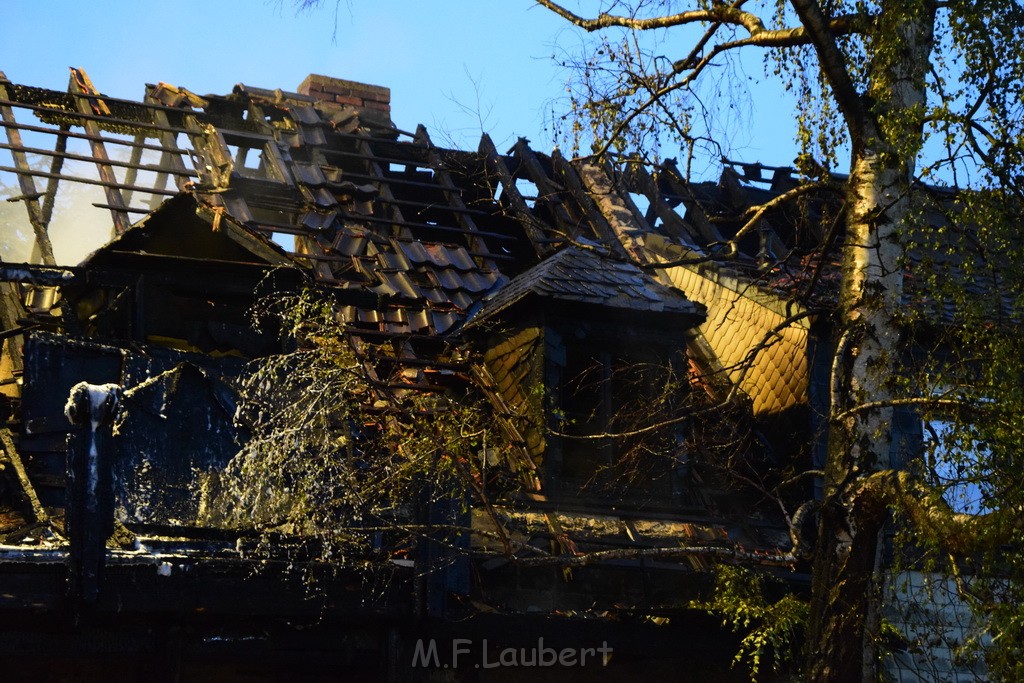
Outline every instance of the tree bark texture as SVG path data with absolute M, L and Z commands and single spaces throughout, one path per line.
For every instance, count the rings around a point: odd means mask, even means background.
M 891 379 L 900 369 L 898 315 L 903 293 L 903 242 L 912 220 L 909 193 L 917 154 L 921 146 L 926 73 L 932 46 L 935 6 L 932 2 L 897 0 L 883 3 L 873 42 L 874 53 L 869 67 L 868 92 L 860 96 L 865 106 L 844 108 L 850 130 L 852 146 L 838 331 L 841 340 L 834 365 L 832 415 L 837 416 L 850 407 L 892 398 Z M 811 615 L 808 642 L 807 679 L 819 682 L 865 682 L 877 679 L 881 536 L 888 516 L 883 495 L 867 478 L 889 468 L 892 408 L 876 408 L 832 420 L 818 540 L 814 558 Z

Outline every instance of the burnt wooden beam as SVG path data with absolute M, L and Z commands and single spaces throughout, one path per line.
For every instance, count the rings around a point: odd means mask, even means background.
M 221 131 L 214 126 L 203 123 L 196 114 L 187 114 L 185 120 L 187 129 L 186 133 L 189 137 L 196 154 L 200 157 L 201 163 L 197 164 L 196 170 L 204 185 L 221 190 L 230 187 L 231 176 L 234 169 L 234 163 L 229 151 L 227 143 Z
M 181 176 L 195 176 L 195 173 L 184 168 L 180 169 L 165 166 L 161 164 L 142 164 L 139 160 L 145 145 L 137 143 L 133 143 L 127 146 L 132 147 L 131 160 L 127 161 L 112 159 L 108 161 L 110 166 L 128 168 L 129 172 L 141 170 L 165 173 Z M 17 148 L 9 144 L 0 143 L 0 149 L 18 149 L 26 153 L 74 161 L 95 162 L 95 157 L 65 152 L 66 142 L 69 132 L 62 128 L 55 133 L 58 137 L 57 147 L 54 151 L 41 148 L 25 147 Z M 134 181 L 126 178 L 125 184 L 131 185 Z M 50 172 L 60 174 L 55 170 Z
M 513 215 L 518 221 L 531 242 L 538 257 L 544 257 L 550 250 L 549 246 L 546 241 L 548 237 L 543 230 L 544 224 L 534 216 L 518 188 L 512 175 L 489 135 L 483 133 L 478 148 L 479 152 L 484 156 L 487 168 L 490 173 L 496 176 L 502 187 L 502 193 L 507 199 L 511 207 Z
M 415 227 L 459 234 L 476 234 L 500 240 L 515 240 L 513 236 L 493 232 L 426 223 L 402 220 L 398 221 L 388 218 L 384 218 L 342 211 L 339 215 L 353 222 L 365 221 L 369 222 L 400 225 L 404 227 Z M 413 239 L 410 235 L 406 239 Z
M 153 186 L 155 189 L 162 190 L 166 189 L 167 183 L 171 176 L 166 170 L 162 170 L 156 173 Z M 156 209 L 162 200 L 160 195 L 156 194 L 151 194 L 147 210 L 152 211 Z M 160 157 L 159 166 L 164 169 L 173 157 L 169 152 L 163 152 Z
M 441 190 L 449 206 L 454 210 L 453 214 L 460 225 L 466 230 L 470 249 L 481 252 L 487 252 L 487 246 L 481 237 L 481 233 L 471 215 L 467 213 L 468 209 L 462 199 L 461 192 L 454 183 L 449 172 L 443 165 L 425 127 L 421 124 L 417 127 L 416 136 L 416 142 L 425 145 L 428 151 L 428 160 L 434 171 L 434 178 Z M 496 269 L 495 263 L 489 259 L 481 259 L 481 265 L 486 268 Z
M 25 312 L 20 290 L 17 284 L 9 282 L 0 282 L 0 327 L 5 330 L 22 329 L 21 321 Z M 0 351 L 10 362 L 13 373 L 19 373 L 23 368 L 23 340 L 21 336 L 15 335 L 0 342 Z M 6 383 L 9 380 L 2 380 Z
M 562 196 L 566 189 L 557 183 L 546 172 L 525 138 L 519 138 L 514 147 L 514 152 L 520 163 L 520 168 L 513 177 L 513 181 L 520 171 L 525 169 L 525 178 L 537 186 L 539 193 L 538 199 L 551 209 L 555 219 L 555 227 L 563 231 L 565 235 L 571 238 L 578 236 L 579 230 L 578 221 L 574 220 L 564 205 Z
M 0 341 L 2 341 L 17 336 L 22 335 L 26 332 L 36 328 L 39 325 L 31 323 L 27 323 L 1 331 L 0 332 Z M 0 381 L 0 384 L 14 383 L 8 378 Z
M 395 198 L 389 185 L 389 180 L 385 175 L 379 164 L 373 158 L 374 152 L 370 143 L 371 137 L 365 134 L 357 137 L 355 144 L 357 151 L 364 155 L 364 166 L 369 174 L 365 178 L 372 180 L 378 188 L 380 197 L 388 201 L 383 202 L 386 206 L 385 211 L 389 216 L 389 222 L 398 227 L 396 237 L 412 237 L 411 231 L 405 225 L 406 221 L 401 211 L 394 202 Z M 349 174 L 358 177 L 359 174 Z M 380 222 L 379 218 L 376 222 Z
M 653 216 L 660 218 L 670 236 L 683 241 L 692 248 L 698 247 L 690 226 L 666 202 L 655 180 L 640 163 L 630 163 L 627 167 L 625 178 L 626 191 L 635 191 L 647 197 L 653 211 Z
M 121 210 L 128 214 L 149 214 L 153 209 L 149 208 L 135 208 L 127 207 Z M 92 206 L 103 209 L 115 209 L 118 208 L 108 204 L 100 203 L 92 203 Z M 157 205 L 161 201 L 163 201 L 162 195 L 155 195 L 154 193 L 153 197 L 158 200 Z
M 163 189 L 167 187 L 167 183 L 172 177 L 179 191 L 183 191 L 190 178 L 198 176 L 197 172 L 187 168 L 182 158 L 187 153 L 178 147 L 178 133 L 171 130 L 161 130 L 159 136 L 161 145 L 165 148 L 160 158 L 160 167 L 169 170 L 159 172 L 153 186 L 158 189 Z M 147 106 L 152 106 L 151 112 L 155 123 L 163 128 L 171 129 L 165 106 L 158 105 L 152 88 L 145 88 L 145 102 Z M 155 210 L 160 204 L 160 196 L 154 194 L 150 199 L 150 209 Z
M 72 176 L 16 167 L 0 166 L 0 171 L 17 173 L 32 177 L 53 178 L 79 183 L 95 185 L 107 188 L 125 189 L 164 196 L 174 196 L 180 192 L 159 189 L 116 182 L 109 182 L 81 176 Z M 34 190 L 23 197 L 37 199 L 45 194 Z
M 665 183 L 672 192 L 684 205 L 688 211 L 693 225 L 698 231 L 705 242 L 704 247 L 719 244 L 724 244 L 726 240 L 717 227 L 711 222 L 704 209 L 693 195 L 686 182 L 679 177 L 674 169 L 664 165 L 658 179 Z
M 350 178 L 370 180 L 374 182 L 382 182 L 413 187 L 417 187 L 435 190 L 439 189 L 436 184 L 430 182 L 426 182 L 407 179 L 396 173 L 385 172 L 378 166 L 379 176 L 373 173 L 365 174 L 350 172 L 345 172 L 344 177 Z M 365 158 L 376 165 L 369 156 Z
M 406 206 L 428 210 L 433 209 L 447 211 L 456 214 L 463 214 L 473 216 L 488 217 L 490 214 L 482 210 L 469 208 L 465 206 L 460 207 L 442 204 L 409 200 L 397 200 L 399 199 L 387 200 L 378 197 L 376 201 L 393 203 L 399 206 Z
M 5 94 L 0 95 L 0 105 L 33 111 L 41 115 L 40 118 L 69 119 L 84 127 L 86 123 L 91 122 L 121 129 L 130 129 L 134 131 L 147 130 L 157 131 L 164 130 L 172 132 L 187 132 L 182 128 L 119 118 L 110 114 L 90 113 L 95 111 L 90 103 L 94 101 L 103 102 L 109 98 L 98 93 L 80 92 L 73 94 L 76 101 L 84 100 L 87 108 L 76 111 L 70 111 L 65 109 L 17 101 L 10 98 Z M 136 102 L 135 106 L 146 107 Z
M 56 176 L 59 176 L 62 170 L 65 157 L 67 141 L 67 136 L 63 134 L 67 132 L 69 126 L 61 126 L 55 145 L 55 155 L 51 162 L 50 172 Z M 53 177 L 48 180 L 46 192 L 42 208 L 42 218 L 45 225 L 48 226 L 51 220 L 57 192 L 59 184 L 59 178 Z
M 26 513 L 30 516 L 31 521 L 37 523 L 44 523 L 48 522 L 48 516 L 40 501 L 13 441 L 12 434 L 8 428 L 0 429 L 0 464 L 17 491 L 24 504 Z
M 599 189 L 597 193 L 587 186 L 574 165 L 563 157 L 557 149 L 551 154 L 553 171 L 569 191 L 570 195 L 582 212 L 585 219 L 591 226 L 595 237 L 610 248 L 619 257 L 629 256 L 621 243 L 618 235 L 602 212 L 595 197 L 603 191 Z
M 17 264 L 0 262 L 0 282 L 23 283 L 41 286 L 64 286 L 86 282 L 101 287 L 123 287 L 133 285 L 134 281 L 129 275 L 123 272 L 90 268 L 45 266 L 40 264 L 21 263 Z M 146 258 L 139 254 L 131 252 L 133 257 Z M 147 255 L 148 258 L 161 258 L 157 255 Z M 226 262 L 234 264 L 238 262 Z
M 80 132 L 70 131 L 63 131 L 57 128 L 26 124 L 13 120 L 0 122 L 4 128 L 20 131 L 33 132 L 54 135 L 64 135 L 70 138 L 86 140 L 92 142 L 99 142 L 126 147 L 132 147 L 137 144 L 144 149 L 156 151 L 165 151 L 164 147 L 156 144 L 144 143 L 139 144 L 132 141 Z M 186 155 L 187 150 L 176 149 L 170 151 Z M 0 109 L 4 106 L 0 98 Z M 175 132 L 183 132 L 175 130 Z
M 162 170 L 158 173 L 154 183 L 155 189 L 163 190 L 167 185 L 168 180 L 173 177 L 179 191 L 183 191 L 188 181 L 185 176 L 191 177 L 197 176 L 196 172 L 188 170 L 183 160 L 184 151 L 179 149 L 177 143 L 177 137 L 179 133 L 168 130 L 160 130 L 158 137 L 164 150 L 161 155 L 159 165 Z M 164 128 L 170 128 L 167 113 L 164 107 L 156 105 L 152 88 L 147 88 L 145 99 L 146 105 L 152 105 L 151 113 L 154 122 Z M 152 194 L 148 208 L 155 210 L 159 204 L 160 198 L 158 194 Z
M 368 157 L 357 152 L 353 152 L 345 150 L 325 148 L 321 150 L 325 157 L 337 156 L 341 156 L 359 159 L 364 159 L 368 158 L 379 162 L 409 166 L 426 167 L 429 163 L 425 155 L 416 156 L 412 154 L 409 158 L 404 158 L 392 156 L 385 156 L 377 154 Z
M 103 142 L 91 141 L 90 146 L 100 178 L 106 183 L 104 190 L 108 203 L 116 208 L 110 210 L 115 232 L 120 235 L 125 232 L 130 224 L 129 216 L 122 210 L 128 205 L 119 189 L 111 185 L 118 183 Z M 80 93 L 98 94 L 84 71 L 72 68 L 69 84 L 69 94 L 76 95 Z M 104 109 L 109 116 L 109 111 L 100 99 L 95 101 L 75 97 L 76 106 L 82 114 L 88 114 L 92 109 L 99 113 Z M 88 133 L 99 136 L 100 131 L 99 125 L 91 115 L 82 118 L 83 126 Z
M 38 192 L 32 175 L 28 173 L 30 170 L 19 129 L 8 125 L 16 122 L 13 111 L 9 105 L 0 104 L 0 118 L 3 122 L 8 140 L 12 147 L 11 155 L 16 168 L 1 169 L 16 172 L 31 225 L 33 229 L 42 262 L 51 265 L 57 264 L 49 237 L 47 224 L 43 219 L 43 211 L 37 199 L 41 196 Z M 7 85 L 8 81 L 4 73 L 0 70 L 0 99 L 8 100 Z

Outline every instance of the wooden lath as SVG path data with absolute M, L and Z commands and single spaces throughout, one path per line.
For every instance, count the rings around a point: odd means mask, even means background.
M 512 178 L 523 178 L 533 183 L 538 189 L 537 201 L 550 208 L 554 219 L 554 228 L 562 233 L 565 238 L 574 239 L 580 236 L 580 220 L 586 220 L 585 216 L 572 216 L 563 200 L 574 192 L 574 188 L 568 187 L 564 184 L 565 178 L 558 178 L 558 171 L 555 165 L 558 160 L 557 150 L 552 157 L 553 170 L 551 175 L 548 174 L 525 138 L 519 138 L 513 149 L 520 166 Z M 575 178 L 575 172 L 571 170 L 570 177 Z M 593 214 L 600 216 L 594 208 Z M 558 236 L 551 235 L 549 240 Z
M 188 171 L 182 157 L 186 152 L 177 148 L 177 134 L 172 133 L 168 130 L 160 130 L 158 137 L 163 148 L 159 164 L 160 169 L 157 173 L 155 183 L 155 189 L 165 189 L 169 180 L 173 177 L 179 191 L 184 189 L 187 182 L 192 173 Z M 154 122 L 162 127 L 171 128 L 166 112 L 161 107 L 155 107 L 151 110 Z M 144 102 L 155 105 L 160 104 L 154 92 L 155 87 L 147 87 Z M 153 195 L 150 204 L 150 209 L 155 209 L 158 202 L 158 195 Z M 142 150 L 140 146 L 133 148 L 133 158 L 135 158 L 135 149 Z M 136 136 L 136 142 L 145 142 L 139 140 L 139 136 Z M 186 101 L 183 106 L 189 106 Z
M 382 208 L 389 222 L 397 233 L 394 237 L 412 238 L 412 234 L 406 224 L 406 220 L 389 186 L 389 182 L 375 156 L 370 140 L 370 136 L 364 133 L 356 136 L 354 141 L 357 152 L 362 155 L 364 167 L 367 171 L 366 178 L 372 181 L 379 191 L 379 196 L 383 201 L 378 203 Z
M 674 164 L 664 163 L 661 168 L 659 175 L 659 182 L 664 184 L 671 193 L 678 198 L 688 211 L 688 217 L 706 245 L 713 245 L 724 244 L 726 240 L 716 225 L 709 220 L 704 211 L 699 205 L 690 188 L 689 184 L 678 174 L 678 170 Z
M 428 151 L 427 160 L 434 172 L 434 179 L 438 184 L 448 204 L 445 208 L 451 211 L 462 228 L 467 231 L 470 250 L 481 253 L 486 253 L 488 249 L 473 218 L 463 200 L 460 191 L 454 183 L 449 172 L 443 165 L 425 127 L 421 123 L 417 128 L 415 140 L 419 143 L 425 145 Z M 481 263 L 484 267 L 493 269 L 496 267 L 492 259 L 484 258 Z
M 117 234 L 122 234 L 131 223 L 128 214 L 123 210 L 128 206 L 119 188 L 114 186 L 118 182 L 103 141 L 93 140 L 90 144 L 100 178 L 107 184 L 103 189 L 110 208 L 112 220 Z M 99 95 L 84 70 L 72 68 L 68 91 L 74 95 Z M 99 116 L 110 115 L 109 109 L 102 100 L 76 97 L 76 105 L 81 113 Z M 98 136 L 100 132 L 99 124 L 92 118 L 83 118 L 82 124 L 88 134 Z
M 649 202 L 648 221 L 653 222 L 657 219 L 661 220 L 668 234 L 678 240 L 685 241 L 691 248 L 697 248 L 697 243 L 691 228 L 673 208 L 668 205 L 656 181 L 647 170 L 642 163 L 627 162 L 625 171 L 622 175 L 623 186 L 627 192 L 634 192 L 644 195 Z
M 196 173 L 182 158 L 189 153 L 177 146 L 177 135 L 189 131 L 171 123 L 167 111 L 182 112 L 181 107 L 168 107 L 149 97 L 142 103 L 103 96 L 95 88 L 83 70 L 72 69 L 67 93 L 12 84 L 0 72 L 0 123 L 6 132 L 6 144 L 0 143 L 0 148 L 9 151 L 14 166 L 0 165 L 0 171 L 14 173 L 18 179 L 21 196 L 12 199 L 24 201 L 36 240 L 36 260 L 49 265 L 55 262 L 48 231 L 61 182 L 98 186 L 104 190 L 105 202 L 92 205 L 110 211 L 115 230 L 120 234 L 131 224 L 131 215 L 148 211 L 130 207 L 135 193 L 151 195 L 147 208 L 152 209 L 165 198 L 183 190 Z M 25 145 L 22 132 L 55 136 L 53 149 Z M 74 175 L 65 171 L 65 161 L 95 164 L 96 176 L 78 170 Z M 44 125 L 19 122 L 14 115 L 17 108 L 32 112 Z M 68 152 L 69 140 L 85 140 L 89 153 Z M 110 154 L 110 145 L 131 149 L 128 160 L 117 159 Z M 28 154 L 50 159 L 46 167 L 29 165 Z M 160 152 L 158 163 L 143 163 L 143 157 L 146 150 Z M 155 182 L 140 181 L 140 172 L 155 173 Z M 132 138 L 124 139 L 105 133 L 128 131 Z M 118 179 L 115 169 L 124 169 L 123 180 Z M 40 189 L 38 179 L 46 179 L 45 188 Z M 169 179 L 174 179 L 174 188 L 168 188 Z
M 571 196 L 591 226 L 594 235 L 617 256 L 629 258 L 630 254 L 620 240 L 619 232 L 612 225 L 602 208 L 601 203 L 607 200 L 612 200 L 611 191 L 611 180 L 603 175 L 602 167 L 581 163 L 579 168 L 560 154 L 556 148 L 552 155 L 552 163 L 554 172 L 558 178 L 570 191 Z M 632 222 L 633 217 L 626 211 L 626 218 Z

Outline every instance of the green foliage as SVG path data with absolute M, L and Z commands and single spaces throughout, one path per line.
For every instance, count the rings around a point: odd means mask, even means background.
M 338 562 L 353 554 L 366 555 L 385 534 L 390 548 L 409 547 L 420 533 L 424 507 L 440 503 L 456 515 L 464 507 L 466 494 L 480 478 L 479 453 L 490 437 L 490 448 L 499 446 L 497 437 L 492 435 L 484 403 L 441 392 L 397 391 L 377 379 L 366 348 L 355 346 L 347 335 L 329 294 L 308 291 L 268 302 L 261 315 L 276 322 L 291 352 L 254 360 L 241 380 L 238 420 L 252 432 L 220 481 L 217 494 L 207 507 L 210 521 L 232 527 L 253 528 L 315 539 L 321 543 L 319 560 Z
M 960 644 L 964 655 L 983 655 L 993 680 L 1020 680 L 1024 635 L 1019 614 L 1024 582 L 1024 565 L 1018 559 L 1024 543 L 1019 513 L 1024 503 L 1020 455 L 1024 450 L 1024 340 L 1018 328 L 1024 309 L 1024 282 L 1019 265 L 1024 256 L 1019 230 L 1021 204 L 1012 188 L 940 194 L 919 210 L 931 227 L 908 236 L 909 298 L 913 303 L 902 313 L 908 330 L 906 356 L 917 361 L 908 367 L 901 392 L 941 401 L 917 409 L 924 427 L 924 457 L 914 465 L 917 475 L 931 486 L 931 495 L 921 498 L 923 504 L 970 514 L 945 527 L 905 529 L 898 556 L 907 555 L 899 567 L 960 576 L 957 598 L 973 609 L 973 630 L 980 635 Z M 949 543 L 959 526 L 967 529 L 970 543 Z
M 742 566 L 719 565 L 716 569 L 714 592 L 710 600 L 692 602 L 690 606 L 721 617 L 723 625 L 742 635 L 740 646 L 733 663 L 748 665 L 753 681 L 762 674 L 765 664 L 769 664 L 772 671 L 779 672 L 798 655 L 801 643 L 800 638 L 808 616 L 808 604 L 790 593 L 773 602 L 766 600 L 766 577 Z

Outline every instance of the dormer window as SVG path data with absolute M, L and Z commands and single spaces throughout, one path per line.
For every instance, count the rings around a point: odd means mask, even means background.
M 685 445 L 687 430 L 683 414 L 688 393 L 687 370 L 682 339 L 657 330 L 604 324 L 599 321 L 568 321 L 548 329 L 547 377 L 550 433 L 547 464 L 548 484 L 572 496 L 670 498 L 674 489 L 673 479 L 684 474 L 688 460 Z
M 614 499 L 625 505 L 641 505 L 648 501 L 671 503 L 679 493 L 678 483 L 689 467 L 685 444 L 686 428 L 682 414 L 688 391 L 685 345 L 686 332 L 704 321 L 704 308 L 658 282 L 632 264 L 614 260 L 595 252 L 574 247 L 564 250 L 519 275 L 486 301 L 470 326 L 491 325 L 494 332 L 485 359 L 507 405 L 519 413 L 520 429 L 535 461 L 542 462 L 545 495 L 561 500 Z

